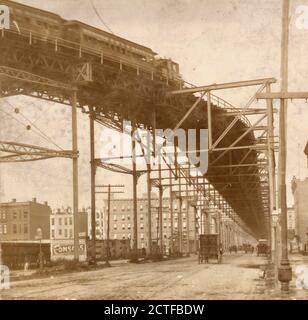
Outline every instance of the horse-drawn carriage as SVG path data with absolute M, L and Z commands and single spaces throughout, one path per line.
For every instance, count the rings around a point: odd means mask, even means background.
M 199 238 L 199 254 L 198 258 L 199 264 L 203 262 L 208 263 L 210 258 L 211 259 L 216 259 L 219 264 L 221 261 L 222 252 L 221 248 L 219 244 L 218 234 L 201 234 Z
M 264 255 L 268 255 L 269 253 L 270 247 L 269 249 L 268 240 L 266 239 L 261 239 L 258 241 L 257 250 L 257 256 Z

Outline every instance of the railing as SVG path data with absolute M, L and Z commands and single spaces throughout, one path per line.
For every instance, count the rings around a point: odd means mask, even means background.
M 62 38 L 58 36 L 52 35 L 48 35 L 25 28 L 21 28 L 17 30 L 15 25 L 11 25 L 11 29 L 2 29 L 2 38 L 8 33 L 15 34 L 23 37 L 28 40 L 28 42 L 31 46 L 36 40 L 43 42 L 51 44 L 54 48 L 56 53 L 60 47 L 76 51 L 81 59 L 83 54 L 90 54 L 96 56 L 100 61 L 102 65 L 105 59 L 111 62 L 119 63 L 120 71 L 124 65 L 136 69 L 136 75 L 139 75 L 140 71 L 148 72 L 152 80 L 154 80 L 154 75 L 159 77 L 165 79 L 167 84 L 173 79 L 169 79 L 168 74 L 166 75 L 158 71 L 155 66 L 151 65 L 151 62 L 140 61 L 133 57 L 128 57 L 123 54 L 119 53 L 107 48 L 101 49 L 100 50 L 83 44 Z

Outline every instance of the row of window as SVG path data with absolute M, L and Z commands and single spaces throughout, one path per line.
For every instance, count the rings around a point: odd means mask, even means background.
M 0 234 L 7 234 L 7 225 L 5 224 L 0 224 Z
M 125 225 L 126 224 L 122 224 L 121 229 L 124 230 L 126 229 L 131 230 L 131 224 Z M 121 228 L 116 224 L 114 224 L 113 227 L 114 230 L 118 230 L 116 229 Z M 141 224 L 140 225 L 138 229 L 144 230 L 144 225 L 143 223 Z M 152 227 L 156 227 L 160 224 L 156 223 L 152 223 Z M 163 223 L 163 228 L 167 228 L 168 226 L 168 224 L 167 223 Z M 186 222 L 183 222 L 182 225 L 182 226 L 185 230 L 186 226 Z M 176 228 L 178 227 L 178 223 L 176 221 L 174 224 L 174 228 Z M 169 227 L 171 228 L 171 223 L 169 223 Z
M 23 224 L 25 225 L 19 224 L 20 225 L 14 224 L 12 226 L 12 230 L 13 234 L 22 233 L 27 234 L 29 232 L 28 229 L 28 224 Z
M 131 234 L 114 234 L 113 237 L 115 239 L 120 239 L 120 236 L 122 240 L 131 239 Z M 145 236 L 142 232 L 140 235 L 140 239 L 143 240 L 145 239 Z M 168 238 L 167 234 L 163 234 L 164 239 L 167 239 Z
M 73 224 L 73 220 L 72 217 L 66 217 L 64 218 L 58 218 L 58 225 L 62 225 L 62 221 L 64 225 L 71 225 Z M 51 218 L 51 225 L 54 226 L 55 224 L 55 218 Z
M 129 206 L 126 207 L 126 210 L 124 204 L 123 206 L 122 204 L 121 211 L 126 211 L 124 210 L 130 211 L 131 209 L 131 207 Z M 174 210 L 178 210 L 178 205 L 176 204 L 174 204 L 173 207 Z M 142 203 L 139 208 L 141 212 L 142 210 L 143 212 L 144 207 Z M 169 208 L 170 210 L 170 204 L 168 205 L 163 205 L 164 208 Z M 186 210 L 186 206 L 184 203 L 182 206 L 183 211 L 184 210 Z M 114 206 L 113 209 L 113 211 L 117 211 L 118 209 L 118 207 Z M 147 207 L 147 205 L 144 206 Z
M 127 220 L 129 221 L 131 220 L 131 216 L 130 215 L 124 216 L 126 215 L 122 214 L 121 219 L 123 221 Z M 169 214 L 164 213 L 163 216 L 163 218 L 164 220 L 171 219 L 171 215 Z M 113 221 L 118 221 L 118 215 L 115 214 L 113 217 Z M 144 219 L 143 215 L 140 215 L 139 219 L 142 220 Z M 181 217 L 184 219 L 186 219 L 186 216 L 184 215 Z M 178 217 L 174 217 L 175 221 L 177 218 Z M 155 218 L 158 220 L 158 217 Z
M 67 229 L 61 230 L 63 229 L 58 229 L 57 232 L 57 236 L 66 238 L 70 237 L 68 238 L 73 238 L 73 230 L 71 229 Z M 51 230 L 51 237 L 54 239 L 56 237 L 56 233 L 55 230 Z
M 19 214 L 15 211 L 12 213 L 12 217 L 14 220 L 18 219 L 19 216 L 19 219 L 27 219 L 28 217 L 28 213 L 27 211 L 23 211 L 23 213 L 20 209 Z M 8 218 L 8 214 L 6 212 L 2 212 L 0 215 L 0 219 L 2 220 L 6 220 Z

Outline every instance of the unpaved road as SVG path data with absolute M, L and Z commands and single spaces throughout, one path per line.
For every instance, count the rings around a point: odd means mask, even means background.
M 42 279 L 19 281 L 11 283 L 11 289 L 0 291 L 0 299 L 262 299 L 262 294 L 258 288 L 259 278 L 259 265 L 265 263 L 264 258 L 251 255 L 237 254 L 239 255 L 226 255 L 222 264 L 198 264 L 196 256 L 180 259 L 153 263 L 133 264 L 128 263 L 116 264 L 111 268 L 92 271 L 74 273 Z

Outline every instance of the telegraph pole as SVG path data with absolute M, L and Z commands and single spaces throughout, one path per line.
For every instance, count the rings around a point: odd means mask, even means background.
M 287 222 L 287 212 L 286 189 L 286 126 L 287 104 L 287 99 L 281 98 L 280 101 L 280 121 L 279 126 L 280 148 L 279 160 L 280 190 L 281 225 L 281 241 L 282 245 L 281 260 L 278 272 L 278 278 L 281 283 L 281 290 L 285 292 L 289 291 L 289 283 L 292 278 L 292 270 L 288 258 Z M 282 27 L 281 56 L 281 92 L 284 93 L 288 91 L 288 52 L 289 30 L 289 7 L 290 5 L 289 0 L 283 0 Z
M 71 97 L 72 117 L 72 136 L 73 166 L 73 212 L 74 220 L 73 218 L 74 230 L 74 260 L 78 262 L 79 260 L 79 239 L 78 216 L 78 151 L 77 128 L 77 94 L 75 89 Z
M 96 264 L 96 210 L 95 189 L 95 177 L 96 173 L 95 154 L 95 138 L 94 125 L 95 115 L 92 109 L 89 118 L 90 116 L 90 155 L 91 177 L 91 223 L 92 251 L 91 253 L 92 263 Z
M 125 186 L 123 185 L 113 185 L 107 184 L 109 185 L 98 185 L 95 187 L 100 188 L 107 188 L 107 191 L 100 191 L 95 193 L 101 193 L 108 194 L 108 200 L 107 219 L 107 229 L 106 246 L 106 250 L 105 265 L 109 267 L 110 265 L 109 261 L 110 251 L 110 214 L 111 194 L 120 193 L 124 193 L 124 191 L 123 190 L 119 190 L 118 188 L 122 188 Z M 116 190 L 115 191 L 111 191 L 111 188 L 116 188 Z M 96 248 L 94 248 L 94 251 L 96 255 Z
M 133 242 L 133 254 L 132 261 L 137 263 L 138 259 L 138 225 L 137 204 L 137 182 L 138 178 L 137 178 L 136 157 L 136 146 L 135 135 L 136 125 L 135 121 L 134 121 L 132 129 L 131 143 L 132 153 L 132 165 L 133 187 L 133 211 L 134 215 L 133 216 L 134 230 L 133 235 L 134 233 Z

